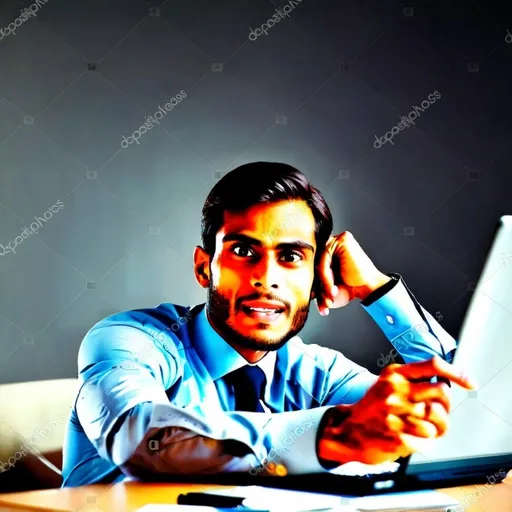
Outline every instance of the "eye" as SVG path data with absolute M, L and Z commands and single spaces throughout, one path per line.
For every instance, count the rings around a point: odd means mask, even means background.
M 291 263 L 295 263 L 302 260 L 303 258 L 302 254 L 296 251 L 286 251 L 281 254 L 288 258 L 297 258 L 294 260 L 289 260 L 286 262 Z
M 232 247 L 232 252 L 241 257 L 249 256 L 251 254 L 246 254 L 249 253 L 254 254 L 248 246 L 244 244 L 237 244 Z M 238 252 L 236 251 L 239 250 Z

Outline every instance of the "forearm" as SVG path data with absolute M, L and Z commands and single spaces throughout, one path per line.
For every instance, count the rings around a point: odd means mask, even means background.
M 175 427 L 169 427 L 150 431 L 131 457 L 120 467 L 125 474 L 138 478 L 147 479 L 154 475 L 207 474 L 213 474 L 233 472 L 250 472 L 258 463 L 256 456 L 244 445 L 236 442 L 214 440 L 186 429 Z
M 185 411 L 177 416 L 169 403 L 169 408 L 165 407 L 162 415 L 162 407 L 155 408 L 155 404 L 147 402 L 132 408 L 120 421 L 117 430 L 111 433 L 111 458 L 127 475 L 144 478 L 152 474 L 195 474 L 237 471 L 247 471 L 251 469 L 251 463 L 256 465 L 256 457 L 249 447 L 240 442 L 219 440 L 205 435 L 209 428 L 200 421 L 194 421 L 193 415 L 187 415 Z M 177 426 L 154 426 L 156 414 L 161 417 L 166 414 L 172 413 L 173 422 L 168 416 L 169 423 L 179 424 Z
M 199 418 L 194 411 L 174 408 L 171 404 L 158 404 L 144 403 L 131 410 L 121 422 L 118 429 L 111 433 L 112 444 L 111 449 L 112 459 L 127 475 L 138 477 L 149 474 L 188 474 L 234 472 L 249 472 L 253 474 L 264 474 L 270 461 L 284 466 L 289 474 L 298 474 L 324 470 L 318 459 L 316 451 L 316 440 L 319 423 L 328 408 L 270 414 L 233 412 L 220 414 L 216 412 L 209 422 L 207 417 Z M 140 434 L 143 430 L 144 434 L 140 442 Z
M 450 361 L 450 354 L 456 349 L 456 341 L 418 302 L 401 277 L 397 283 L 383 295 L 370 304 L 363 303 L 363 306 L 381 329 L 394 347 L 400 354 L 406 363 L 422 361 L 437 356 Z M 400 277 L 398 274 L 391 275 Z

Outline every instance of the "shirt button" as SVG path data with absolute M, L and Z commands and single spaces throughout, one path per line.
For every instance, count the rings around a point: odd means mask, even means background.
M 387 314 L 386 319 L 389 324 L 394 324 L 394 320 L 392 316 L 388 315 Z

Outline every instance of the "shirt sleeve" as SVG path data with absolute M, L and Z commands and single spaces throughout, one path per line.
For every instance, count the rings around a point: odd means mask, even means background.
M 266 475 L 271 462 L 285 466 L 288 473 L 297 474 L 323 470 L 316 455 L 316 436 L 319 424 L 328 407 L 279 413 L 224 412 L 218 409 L 210 410 L 202 406 L 181 408 L 173 405 L 166 392 L 178 393 L 183 374 L 183 360 L 180 355 L 179 341 L 164 350 L 144 331 L 128 326 L 111 326 L 91 331 L 83 340 L 79 353 L 79 376 L 82 382 L 75 406 L 80 423 L 87 436 L 101 457 L 114 463 L 129 477 L 136 478 L 153 473 L 202 473 L 240 471 Z M 300 450 L 296 439 L 301 437 Z
M 422 361 L 437 356 L 451 362 L 457 346 L 455 339 L 421 306 L 399 274 L 390 274 L 390 276 L 397 278 L 398 282 L 383 296 L 368 306 L 362 305 L 381 329 L 396 350 L 403 358 L 406 363 Z M 383 361 L 378 365 L 382 367 L 388 363 L 393 354 L 383 355 Z

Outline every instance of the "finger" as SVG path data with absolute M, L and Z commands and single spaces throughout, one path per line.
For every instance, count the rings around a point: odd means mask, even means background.
M 425 402 L 416 403 L 412 403 L 402 397 L 395 395 L 387 401 L 388 407 L 388 414 L 402 418 L 409 417 L 414 417 L 418 419 L 423 419 L 427 418 L 430 409 Z
M 385 419 L 385 424 L 388 429 L 392 432 L 399 433 L 403 432 L 406 425 L 406 421 L 397 415 L 393 414 L 388 414 Z
M 332 308 L 338 308 L 346 306 L 351 300 L 351 293 L 348 287 L 342 285 L 338 285 L 340 286 L 335 286 L 336 290 L 336 296 L 331 307 Z
M 420 402 L 418 403 L 409 403 L 409 411 L 407 414 L 412 417 L 415 417 L 419 419 L 422 419 L 427 417 L 429 408 L 427 408 L 427 404 L 424 402 Z
M 443 377 L 458 384 L 459 385 L 464 388 L 470 390 L 476 388 L 469 378 L 454 368 L 451 364 L 437 356 L 429 360 L 415 363 L 410 363 L 402 366 L 396 370 L 399 373 L 409 379 L 431 379 L 434 377 Z
M 437 437 L 438 433 L 437 425 L 433 424 L 432 422 L 417 418 L 413 416 L 407 416 L 403 419 L 404 425 L 402 433 L 424 438 L 433 438 Z
M 327 243 L 325 249 L 320 258 L 318 265 L 319 288 L 326 298 L 333 300 L 334 298 L 333 289 L 335 285 L 334 275 L 332 267 L 332 263 L 334 247 L 335 237 L 331 237 Z
M 428 438 L 439 437 L 443 435 L 447 432 L 449 425 L 449 416 L 445 409 L 439 403 L 433 402 L 427 409 L 427 411 L 423 419 L 413 416 L 407 416 L 400 418 L 404 423 L 403 432 L 420 437 L 426 437 Z
M 425 417 L 426 411 L 425 403 L 413 403 L 406 399 L 406 397 L 398 393 L 393 393 L 386 398 L 385 405 L 388 415 L 394 415 L 398 417 L 402 417 L 410 415 L 420 418 Z
M 424 401 L 411 401 L 405 396 L 399 393 L 393 393 L 386 399 L 385 404 L 389 414 L 395 415 L 401 417 L 411 416 L 420 419 L 429 419 L 429 414 L 434 410 L 437 417 L 440 413 L 438 412 L 443 410 L 442 414 L 448 415 L 450 409 L 449 405 L 447 406 L 442 397 Z
M 318 271 L 315 277 L 312 290 L 311 296 L 311 300 L 315 300 L 317 309 L 320 315 L 326 315 L 329 313 L 324 297 L 322 293 L 321 286 L 319 283 Z
M 329 308 L 326 303 L 326 301 L 323 295 L 324 294 L 319 293 L 316 299 L 316 305 L 319 313 L 323 316 L 327 316 L 329 313 Z
M 386 424 L 391 431 L 397 434 L 405 433 L 419 437 L 431 438 L 441 436 L 445 434 L 448 428 L 449 418 L 448 414 L 441 404 L 435 402 L 431 404 L 414 404 L 417 406 L 424 406 L 420 409 L 415 411 L 412 407 L 407 413 L 406 410 L 398 411 L 386 418 Z
M 443 383 L 412 383 L 410 387 L 408 398 L 410 402 L 430 402 L 435 401 L 440 403 L 448 413 L 450 411 L 451 405 L 448 397 L 446 394 L 447 385 Z
M 405 451 L 406 449 L 411 454 L 417 452 L 421 452 L 426 451 L 430 448 L 435 440 L 432 438 L 428 438 L 416 436 L 407 433 L 403 433 L 399 436 Z
M 414 418 L 416 420 L 428 420 L 431 409 L 431 404 L 427 404 L 423 402 L 413 404 L 406 401 L 400 406 L 392 408 L 392 413 L 402 419 L 410 418 Z
M 312 288 L 311 299 L 316 301 L 316 306 L 318 311 L 320 315 L 325 316 L 329 314 L 329 304 L 326 300 L 326 298 L 323 293 L 323 288 L 321 282 L 320 271 L 318 266 L 315 271 L 315 276 Z
M 448 430 L 450 421 L 448 412 L 444 408 L 442 405 L 436 402 L 432 402 L 430 405 L 430 411 L 428 411 L 426 418 L 429 422 L 435 426 L 437 430 L 437 436 L 439 437 L 445 434 Z
M 415 404 L 418 406 L 423 405 L 422 411 L 414 411 L 410 414 L 399 417 L 408 425 L 420 430 L 415 431 L 408 427 L 404 428 L 404 432 L 421 437 L 438 437 L 444 435 L 448 429 L 449 419 L 449 414 L 441 404 L 437 402 L 431 402 L 433 403 L 421 404 Z
M 316 302 L 317 308 L 319 312 L 322 316 L 326 316 L 329 314 L 329 310 L 334 306 L 333 300 L 326 296 L 322 289 L 316 294 Z

